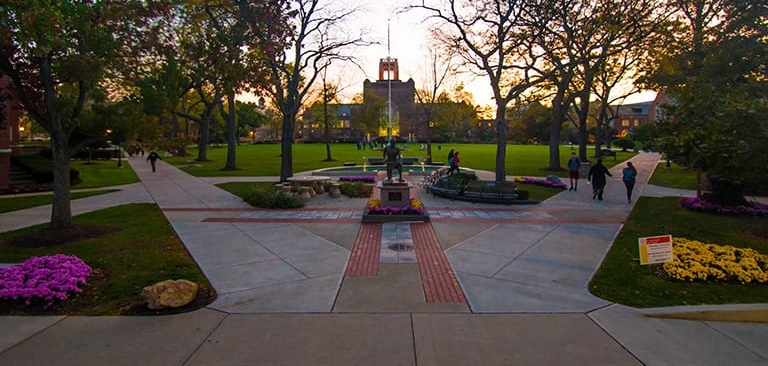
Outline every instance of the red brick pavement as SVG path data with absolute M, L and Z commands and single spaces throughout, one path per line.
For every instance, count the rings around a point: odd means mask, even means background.
M 345 276 L 374 276 L 378 275 L 378 266 L 379 262 L 382 232 L 382 223 L 362 223 L 358 233 L 345 272 Z
M 425 296 L 428 303 L 466 303 L 466 299 L 460 286 L 439 242 L 432 226 L 430 223 L 411 223 L 411 230 L 413 241 L 416 248 L 416 253 Z

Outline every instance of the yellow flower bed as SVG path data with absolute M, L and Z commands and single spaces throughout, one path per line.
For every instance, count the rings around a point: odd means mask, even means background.
M 738 281 L 743 284 L 752 283 L 768 283 L 768 256 L 763 255 L 752 249 L 703 243 L 683 238 L 673 238 L 673 261 L 664 263 L 663 269 L 671 278 L 683 281 Z
M 368 200 L 368 207 L 381 207 L 381 200 L 379 199 L 372 198 Z
M 414 208 L 418 208 L 422 209 L 424 208 L 423 203 L 420 199 L 416 198 L 412 198 L 411 200 L 410 198 L 410 207 Z

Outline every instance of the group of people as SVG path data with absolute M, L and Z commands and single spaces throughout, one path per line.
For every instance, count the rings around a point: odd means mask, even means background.
M 448 154 L 448 159 L 449 169 L 446 174 L 451 174 L 458 173 L 459 171 L 459 165 L 460 161 L 459 152 L 454 150 L 455 149 L 451 149 Z
M 593 200 L 603 200 L 603 196 L 607 180 L 607 176 L 612 176 L 608 169 L 602 164 L 602 159 L 597 159 L 597 163 L 590 168 L 587 176 L 588 184 L 592 185 Z M 627 203 L 632 203 L 632 192 L 636 181 L 637 171 L 631 162 L 627 162 L 626 167 L 622 169 L 622 180 L 625 186 L 626 192 Z M 578 185 L 578 180 L 580 176 L 580 170 L 581 162 L 576 155 L 576 153 L 572 153 L 567 165 L 569 170 L 570 186 L 569 191 L 577 191 Z

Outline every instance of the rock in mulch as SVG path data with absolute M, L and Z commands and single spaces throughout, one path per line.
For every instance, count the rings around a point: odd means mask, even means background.
M 181 279 L 182 280 L 169 280 L 163 281 L 151 286 L 146 287 L 142 290 L 141 295 L 147 303 L 147 308 L 155 310 L 169 308 L 175 308 L 182 307 L 190 303 L 196 298 L 198 290 L 198 284 L 190 281 Z

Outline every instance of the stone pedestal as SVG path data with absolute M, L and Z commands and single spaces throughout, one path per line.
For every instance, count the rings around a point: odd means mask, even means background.
M 312 196 L 310 192 L 311 191 L 311 187 L 307 186 L 300 186 L 299 188 L 299 192 L 298 197 L 303 200 L 306 201 L 312 198 Z
M 338 198 L 341 196 L 340 187 L 340 183 L 336 182 L 334 182 L 330 184 L 330 186 L 329 195 L 333 198 Z
M 381 191 L 381 203 L 382 207 L 390 206 L 397 207 L 410 206 L 410 184 L 407 182 L 390 182 L 384 181 L 379 183 L 378 187 Z

